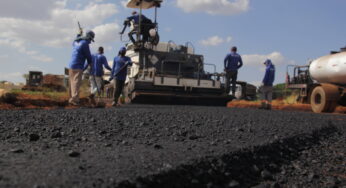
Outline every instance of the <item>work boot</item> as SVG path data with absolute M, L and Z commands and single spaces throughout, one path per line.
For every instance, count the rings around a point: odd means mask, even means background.
M 118 105 L 118 103 L 114 101 L 112 104 L 113 107 L 117 107 Z
M 79 106 L 80 104 L 74 101 L 69 101 L 69 105 L 74 106 Z
M 96 106 L 95 95 L 93 94 L 92 93 L 89 97 L 89 101 L 91 105 Z
M 266 109 L 267 107 L 265 102 L 262 102 L 260 107 L 258 108 L 261 109 Z

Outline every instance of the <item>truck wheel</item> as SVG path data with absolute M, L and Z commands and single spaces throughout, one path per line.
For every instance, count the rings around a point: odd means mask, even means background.
M 310 101 L 311 103 L 312 111 L 316 113 L 320 113 L 324 112 L 327 113 L 334 112 L 336 107 L 337 107 L 337 103 L 340 96 L 339 93 L 338 87 L 335 86 L 330 84 L 324 84 L 321 86 L 315 87 L 311 95 Z

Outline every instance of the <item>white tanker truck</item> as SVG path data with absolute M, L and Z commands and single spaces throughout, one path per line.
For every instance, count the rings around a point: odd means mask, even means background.
M 312 108 L 313 112 L 317 113 L 326 112 L 334 112 L 336 107 L 339 105 L 346 106 L 346 48 L 342 48 L 340 52 L 331 52 L 331 55 L 324 56 L 312 61 L 309 66 L 296 66 L 290 65 L 287 69 L 286 88 L 293 89 L 299 89 L 299 95 L 298 100 L 303 103 L 310 103 Z

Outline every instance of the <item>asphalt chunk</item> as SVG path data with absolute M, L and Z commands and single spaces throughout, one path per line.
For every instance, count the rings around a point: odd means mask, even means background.
M 76 151 L 69 151 L 68 154 L 68 156 L 73 158 L 81 156 L 80 155 L 80 153 Z
M 39 140 L 40 138 L 41 137 L 37 134 L 30 134 L 29 137 L 29 141 L 34 142 Z
M 10 149 L 10 152 L 15 153 L 24 153 L 24 150 L 19 148 L 13 148 L 15 149 Z

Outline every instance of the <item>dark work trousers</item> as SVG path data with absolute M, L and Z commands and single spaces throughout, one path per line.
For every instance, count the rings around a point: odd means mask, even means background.
M 140 27 L 136 26 L 135 26 L 133 30 L 128 33 L 129 38 L 134 45 L 137 39 L 136 37 L 136 40 L 133 36 L 135 33 L 137 38 L 137 35 L 142 35 L 142 42 L 144 43 L 149 41 L 149 33 L 150 29 L 154 28 L 156 28 L 151 25 L 153 24 L 142 24 L 140 34 L 138 28 Z
M 121 80 L 115 80 L 114 85 L 115 90 L 114 91 L 114 102 L 117 103 L 118 103 L 118 100 L 123 90 L 125 83 L 125 81 Z
M 138 28 L 134 29 L 128 33 L 129 38 L 134 45 L 136 41 L 133 36 L 134 34 L 138 35 L 138 29 L 136 29 Z
M 237 78 L 238 72 L 237 70 L 232 70 L 234 71 L 227 71 L 226 74 L 226 78 L 225 83 L 226 93 L 228 94 L 230 91 L 230 82 L 232 85 L 232 95 L 235 95 L 236 85 Z

